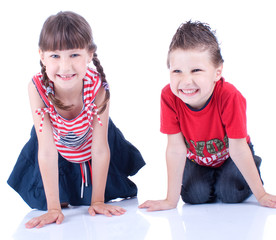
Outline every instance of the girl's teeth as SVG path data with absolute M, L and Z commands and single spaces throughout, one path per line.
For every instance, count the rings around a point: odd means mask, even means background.
M 72 75 L 59 75 L 59 77 L 65 79 L 73 77 L 73 73 Z

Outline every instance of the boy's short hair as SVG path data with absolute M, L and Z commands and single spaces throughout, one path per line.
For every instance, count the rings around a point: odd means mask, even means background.
M 217 39 L 215 35 L 215 31 L 212 31 L 209 25 L 198 21 L 192 22 L 191 20 L 180 25 L 173 37 L 169 47 L 167 64 L 169 68 L 169 54 L 173 51 L 177 49 L 189 50 L 196 49 L 203 50 L 201 51 L 209 50 L 211 55 L 212 61 L 215 66 L 219 66 L 224 61 L 221 55 L 220 48 Z

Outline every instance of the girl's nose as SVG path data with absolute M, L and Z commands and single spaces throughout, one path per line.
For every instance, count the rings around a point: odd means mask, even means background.
M 71 63 L 70 58 L 61 58 L 59 68 L 60 66 L 60 72 L 61 70 L 64 74 L 65 73 L 70 70 L 71 66 Z

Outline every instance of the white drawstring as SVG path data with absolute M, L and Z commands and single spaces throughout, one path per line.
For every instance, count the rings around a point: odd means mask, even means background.
M 81 192 L 81 198 L 83 198 L 84 186 L 84 182 L 82 178 Z
M 86 165 L 87 164 L 83 163 L 84 169 L 85 182 L 85 186 L 88 187 L 88 183 L 87 170 Z
M 86 188 L 87 186 L 88 188 L 88 179 L 87 168 L 85 162 L 81 163 L 81 164 L 84 178 L 82 178 L 81 193 L 81 198 L 83 198 L 84 190 L 84 184 Z

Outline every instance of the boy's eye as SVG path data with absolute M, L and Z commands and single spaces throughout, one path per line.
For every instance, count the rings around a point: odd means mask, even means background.
M 172 73 L 181 73 L 181 70 L 176 69 L 172 71 L 174 72 Z
M 194 69 L 193 68 L 192 73 L 200 72 L 202 70 L 200 69 Z

